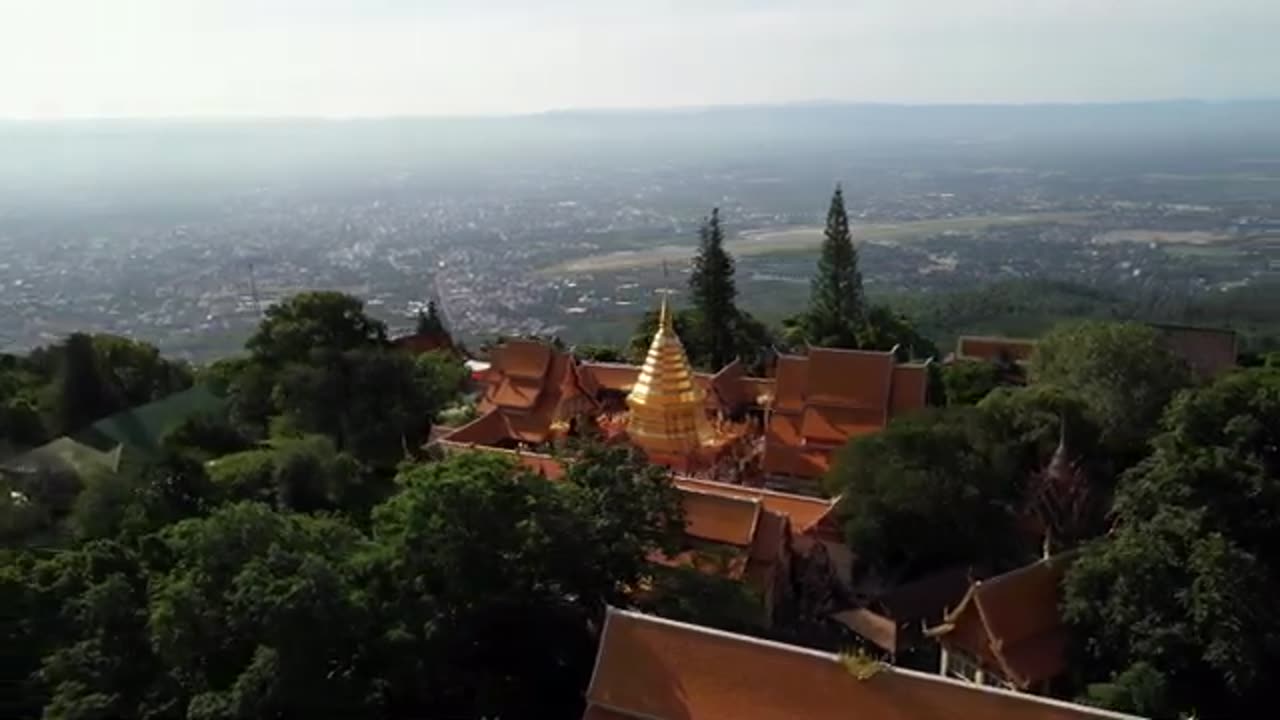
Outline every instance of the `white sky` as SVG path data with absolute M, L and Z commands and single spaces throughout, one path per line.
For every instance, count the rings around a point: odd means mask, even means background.
M 515 113 L 574 107 L 648 107 L 813 100 L 909 102 L 1007 102 L 1266 97 L 1280 96 L 1280 0 L 462 0 L 0 0 L 0 117 L 468 114 Z

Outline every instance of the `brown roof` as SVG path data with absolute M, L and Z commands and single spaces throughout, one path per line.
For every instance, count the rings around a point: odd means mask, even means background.
M 585 374 L 590 375 L 600 388 L 624 392 L 630 392 L 640 373 L 641 367 L 634 365 L 615 363 L 591 362 L 582 362 L 581 368 Z
M 553 423 L 558 420 L 568 421 L 580 413 L 588 413 L 596 410 L 595 379 L 580 371 L 572 355 L 554 350 L 549 346 L 535 341 L 515 340 L 496 348 L 493 353 L 493 363 L 485 375 L 486 391 L 480 403 L 481 412 L 497 411 L 501 416 L 503 435 L 488 439 L 476 439 L 469 433 L 448 436 L 454 441 L 492 444 L 504 439 L 536 444 L 545 441 L 550 435 Z M 483 429 L 490 431 L 493 426 L 487 425 Z
M 754 538 L 762 504 L 757 500 L 718 493 L 686 489 L 682 493 L 682 504 L 685 516 L 686 534 L 699 539 L 744 547 L 750 546 Z
M 857 634 L 887 652 L 896 653 L 899 649 L 899 623 L 892 618 L 865 607 L 846 610 L 832 614 L 831 618 L 844 625 Z
M 519 339 L 507 341 L 493 352 L 492 367 L 511 377 L 532 380 L 541 380 L 545 374 L 554 352 L 551 346 L 540 341 Z
M 956 357 L 962 359 L 973 359 L 994 362 L 1006 359 L 1016 362 L 1028 362 L 1036 347 L 1036 341 L 1031 339 L 984 336 L 961 336 L 957 343 Z
M 884 352 L 819 348 L 815 347 L 809 350 L 806 389 L 806 400 L 810 404 L 870 409 L 885 413 L 888 408 L 895 361 L 893 353 Z
M 927 404 L 928 376 L 929 363 L 897 365 L 894 370 L 891 394 L 891 415 L 897 415 L 925 408 Z
M 681 477 L 675 477 L 675 485 L 683 490 L 709 492 L 758 500 L 766 510 L 786 516 L 789 520 L 793 531 L 798 534 L 803 534 L 815 529 L 832 518 L 838 500 L 818 498 L 738 485 Z
M 805 409 L 801 417 L 800 433 L 806 442 L 833 445 L 840 445 L 851 438 L 875 432 L 884 427 L 883 412 L 864 408 L 849 408 L 810 406 Z
M 871 677 L 859 678 L 836 655 L 610 608 L 603 628 L 596 665 L 587 693 L 588 708 L 584 717 L 595 720 L 758 720 L 846 720 L 869 717 L 878 720 L 970 720 L 990 718 L 1005 720 L 1078 720 L 1105 718 L 1130 720 L 1128 716 L 1062 702 L 965 683 L 934 675 L 887 666 L 874 666 Z
M 921 638 L 923 624 L 934 625 L 941 621 L 948 609 L 956 606 L 966 595 L 975 574 L 968 566 L 957 566 L 893 588 L 875 597 L 864 606 L 833 614 L 833 618 L 888 652 L 895 653 Z
M 1058 610 L 1060 581 L 1075 557 L 1073 552 L 1042 560 L 1008 573 L 985 580 L 975 581 L 957 607 L 946 615 L 943 624 L 929 631 L 946 647 L 962 652 L 1021 688 L 1026 688 L 1060 674 L 1066 667 L 1067 632 Z
M 1170 351 L 1179 356 L 1199 375 L 1204 378 L 1212 378 L 1237 366 L 1238 346 L 1237 335 L 1234 330 L 1218 328 L 1205 328 L 1185 326 L 1156 324 L 1152 326 L 1160 333 L 1166 346 Z
M 778 358 L 774 390 L 775 398 L 765 435 L 765 450 L 761 463 L 766 473 L 808 478 L 820 477 L 829 468 L 832 452 L 851 438 L 883 429 L 893 415 L 925 407 L 927 397 L 927 363 L 898 365 L 892 352 L 815 348 L 806 356 L 783 355 Z
M 507 427 L 500 413 L 496 410 L 491 410 L 472 421 L 448 433 L 443 439 L 451 442 L 463 444 L 494 445 L 506 437 Z
M 397 347 L 418 354 L 435 351 L 451 351 L 455 349 L 451 338 L 447 332 L 434 332 L 432 333 L 417 333 L 396 337 L 391 342 Z
M 803 407 L 807 381 L 808 364 L 806 358 L 800 356 L 780 355 L 776 364 L 775 398 L 774 405 L 775 410 L 791 410 L 798 411 Z

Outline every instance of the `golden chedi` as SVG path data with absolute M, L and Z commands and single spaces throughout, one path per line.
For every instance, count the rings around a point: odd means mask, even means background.
M 696 383 L 683 346 L 673 327 L 665 296 L 660 307 L 659 322 L 638 379 L 627 398 L 629 408 L 628 435 L 632 443 L 651 455 L 664 456 L 687 456 L 714 442 L 714 433 L 706 417 L 704 392 Z

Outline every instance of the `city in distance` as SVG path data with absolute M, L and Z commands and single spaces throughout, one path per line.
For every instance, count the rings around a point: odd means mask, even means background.
M 268 304 L 305 289 L 335 289 L 356 295 L 393 328 L 407 329 L 428 300 L 437 299 L 454 333 L 472 342 L 514 335 L 557 335 L 570 343 L 625 342 L 660 286 L 683 287 L 699 221 L 717 206 L 728 230 L 744 307 L 770 323 L 799 310 L 806 298 L 830 191 L 842 183 L 869 292 L 911 314 L 933 298 L 1000 283 L 1053 283 L 1168 320 L 1187 320 L 1198 305 L 1230 299 L 1215 321 L 1231 322 L 1235 298 L 1258 292 L 1275 299 L 1280 262 L 1280 101 L 1118 103 L 1114 104 L 919 106 L 822 103 L 642 111 L 570 111 L 502 118 L 210 121 L 119 120 L 0 123 L 0 348 L 11 353 L 55 342 L 75 331 L 111 333 L 149 341 L 168 354 L 204 361 L 237 351 Z M 1266 342 L 1268 327 L 1242 327 L 1247 342 Z M 980 328 L 946 327 L 941 334 Z

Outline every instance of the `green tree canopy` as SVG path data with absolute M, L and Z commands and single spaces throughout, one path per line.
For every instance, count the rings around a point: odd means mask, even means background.
M 1032 359 L 1030 375 L 1032 382 L 1056 385 L 1077 395 L 1084 400 L 1109 446 L 1126 458 L 1139 457 L 1147 439 L 1153 432 L 1163 411 L 1176 392 L 1190 384 L 1191 376 L 1185 364 L 1166 349 L 1154 329 L 1140 324 L 1088 321 L 1061 325 L 1042 339 Z
M 809 305 L 803 320 L 808 341 L 815 345 L 827 347 L 854 348 L 863 347 L 863 335 L 866 316 L 861 274 L 859 270 L 857 252 L 853 243 L 841 187 L 838 184 L 831 199 L 817 271 L 813 280 Z
M 1021 504 L 1022 482 L 1013 459 L 1002 446 L 991 442 L 993 434 L 988 417 L 972 408 L 936 409 L 893 420 L 884 431 L 854 439 L 840 451 L 827 479 L 829 489 L 842 497 L 840 509 L 847 541 L 855 550 L 864 569 L 882 576 L 909 579 L 964 562 L 999 568 L 1026 558 L 1027 544 L 1015 529 Z
M 416 321 L 415 332 L 420 335 L 448 334 L 435 300 L 429 300 L 426 311 L 419 310 Z
M 1280 501 L 1280 373 L 1267 367 L 1228 374 L 1207 387 L 1182 394 L 1166 412 L 1154 454 L 1122 476 L 1114 506 L 1115 527 L 1108 536 L 1091 544 L 1072 567 L 1065 581 L 1064 616 L 1073 627 L 1078 653 L 1097 682 L 1109 682 L 1108 675 L 1132 673 L 1143 663 L 1167 680 L 1168 700 L 1178 711 L 1196 711 L 1204 717 L 1238 717 L 1251 714 L 1268 702 L 1268 679 L 1280 672 L 1280 616 L 1269 610 L 1280 583 L 1280 524 L 1275 511 Z
M 331 291 L 311 291 L 298 294 L 268 308 L 255 334 L 247 341 L 246 346 L 255 360 L 277 368 L 287 363 L 310 362 L 315 352 L 323 356 L 386 344 L 386 329 L 383 323 L 366 315 L 362 301 L 349 295 Z
M 775 342 L 774 336 L 766 326 L 748 312 L 739 310 L 728 328 L 732 343 L 733 357 L 737 357 L 747 366 L 748 372 L 759 374 L 764 373 Z M 694 307 L 674 312 L 673 325 L 684 346 L 690 362 L 694 367 L 707 372 L 716 372 L 724 366 L 715 364 L 707 343 L 706 322 L 701 312 Z M 656 309 L 643 315 L 629 343 L 629 359 L 634 363 L 642 363 L 658 325 L 659 314 Z
M 941 372 L 947 405 L 975 405 L 1001 384 L 1000 370 L 995 364 L 981 361 L 967 360 L 958 360 L 943 366 Z
M 678 516 L 670 516 L 674 492 L 662 475 L 614 451 L 592 450 L 571 468 L 565 481 L 556 483 L 514 467 L 508 458 L 476 454 L 458 455 L 438 464 L 413 467 L 399 477 L 404 490 L 375 512 L 374 532 L 380 548 L 378 567 L 388 598 L 390 636 L 397 639 L 387 675 L 396 693 L 392 705 L 422 705 L 424 693 L 434 698 L 437 715 L 509 717 L 537 707 L 549 717 L 570 717 L 580 711 L 581 690 L 590 672 L 594 641 L 587 629 L 607 602 L 623 602 L 627 591 L 641 580 L 646 556 L 678 526 Z
M 735 358 L 734 326 L 739 314 L 736 305 L 737 292 L 734 277 L 734 261 L 724 247 L 724 235 L 717 207 L 699 228 L 700 245 L 694 259 L 689 281 L 693 307 L 699 311 L 702 322 L 693 329 L 701 339 L 700 345 L 705 346 L 709 366 L 719 369 Z

